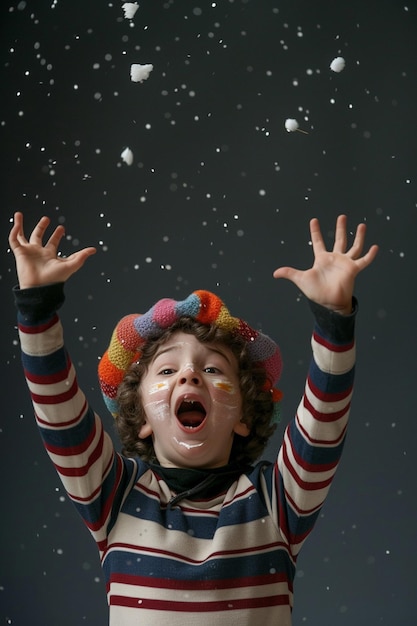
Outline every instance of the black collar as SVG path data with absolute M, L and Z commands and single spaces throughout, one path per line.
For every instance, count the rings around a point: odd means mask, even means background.
M 195 497 L 197 495 L 204 498 L 210 498 L 225 492 L 237 479 L 241 475 L 247 473 L 253 469 L 250 465 L 243 466 L 235 465 L 227 465 L 219 468 L 205 469 L 181 468 L 167 468 L 156 463 L 149 464 L 153 472 L 165 481 L 169 487 L 175 494 L 170 500 L 169 505 L 171 507 L 182 499 Z

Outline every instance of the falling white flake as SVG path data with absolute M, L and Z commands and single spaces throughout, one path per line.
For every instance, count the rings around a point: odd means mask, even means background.
M 299 128 L 299 124 L 297 120 L 292 118 L 287 118 L 285 122 L 285 127 L 288 133 L 289 132 L 293 132 L 297 131 L 304 134 L 308 134 L 308 132 Z
M 139 7 L 138 3 L 134 2 L 136 3 L 123 3 L 122 7 L 124 11 L 124 17 L 128 19 L 133 19 L 134 16 Z
M 128 165 L 132 165 L 133 161 L 133 153 L 131 149 L 127 147 L 121 154 L 121 157 L 124 162 Z
M 132 82 L 142 82 L 148 78 L 150 73 L 153 69 L 153 64 L 143 64 L 145 65 L 137 64 L 132 64 L 130 72 Z
M 299 125 L 296 119 L 288 118 L 287 118 L 285 122 L 285 127 L 288 132 L 293 132 L 298 130 L 299 129 Z
M 334 58 L 330 65 L 330 69 L 333 71 L 338 73 L 342 71 L 345 67 L 346 63 L 344 58 L 342 57 L 337 57 L 335 58 Z

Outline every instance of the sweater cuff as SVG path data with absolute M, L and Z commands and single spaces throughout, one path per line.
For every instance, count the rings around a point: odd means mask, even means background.
M 20 289 L 17 285 L 13 289 L 15 304 L 21 317 L 27 321 L 38 322 L 50 317 L 61 307 L 65 300 L 64 289 L 64 282 L 24 289 Z
M 348 315 L 342 315 L 314 302 L 309 300 L 309 305 L 314 315 L 316 324 L 320 327 L 323 335 L 328 339 L 334 340 L 338 343 L 347 343 L 352 341 L 354 337 L 355 323 L 358 307 L 357 299 L 353 296 L 352 303 L 352 312 Z

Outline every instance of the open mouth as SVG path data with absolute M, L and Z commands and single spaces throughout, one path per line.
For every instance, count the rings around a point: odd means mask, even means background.
M 203 425 L 206 417 L 206 411 L 203 405 L 197 400 L 184 398 L 180 403 L 176 412 L 177 419 L 182 427 L 187 431 L 196 430 Z

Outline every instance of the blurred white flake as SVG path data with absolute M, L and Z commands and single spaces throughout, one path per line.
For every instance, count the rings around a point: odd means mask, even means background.
M 297 131 L 304 134 L 308 134 L 308 132 L 299 128 L 299 124 L 297 120 L 293 118 L 287 118 L 285 122 L 285 127 L 288 133 L 289 132 L 293 132 Z
M 153 64 L 143 64 L 145 65 L 137 64 L 132 64 L 130 72 L 132 82 L 142 82 L 148 78 L 150 73 L 153 69 Z
M 131 149 L 127 147 L 121 154 L 121 157 L 124 162 L 128 165 L 132 165 L 133 161 L 133 153 Z
M 330 65 L 330 69 L 333 71 L 338 73 L 342 71 L 345 67 L 346 63 L 344 58 L 342 57 L 337 57 L 335 58 L 334 58 Z
M 299 125 L 296 119 L 288 118 L 287 118 L 285 122 L 285 127 L 288 132 L 293 132 L 299 129 Z
M 124 17 L 128 19 L 133 19 L 134 16 L 139 7 L 138 3 L 133 3 L 127 2 L 122 5 L 122 7 L 124 11 Z

